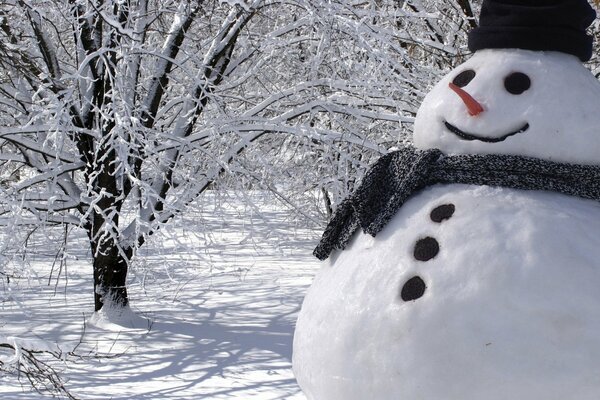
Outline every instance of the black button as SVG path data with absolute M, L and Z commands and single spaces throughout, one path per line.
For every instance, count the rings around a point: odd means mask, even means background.
M 435 208 L 431 211 L 430 217 L 433 222 L 440 223 L 445 220 L 450 218 L 454 214 L 455 210 L 454 204 L 445 204 L 439 206 Z
M 403 286 L 401 290 L 401 296 L 402 300 L 406 301 L 410 301 L 415 300 L 423 296 L 426 288 L 425 282 L 418 276 L 414 276 L 406 282 Z
M 433 258 L 438 254 L 439 250 L 439 245 L 436 239 L 429 237 L 424 237 L 426 238 L 419 239 L 415 245 L 414 250 L 414 256 L 417 260 L 422 261 L 427 261 Z

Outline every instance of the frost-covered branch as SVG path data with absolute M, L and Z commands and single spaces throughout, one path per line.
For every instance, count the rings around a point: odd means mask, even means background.
M 17 0 L 0 4 L 0 183 L 0 211 L 4 222 L 14 215 L 12 230 L 23 224 L 66 222 L 86 231 L 93 260 L 96 311 L 107 301 L 127 306 L 127 270 L 139 247 L 208 190 L 250 186 L 272 191 L 301 218 L 313 221 L 323 220 L 375 158 L 407 139 L 421 98 L 444 70 L 453 67 L 466 51 L 465 30 L 473 21 L 468 2 L 461 0 L 445 2 L 429 0 L 384 1 L 257 0 L 234 2 L 187 0 L 92 1 L 44 2 Z
M 0 373 L 3 373 L 16 376 L 21 381 L 25 381 L 35 390 L 41 394 L 49 393 L 55 396 L 71 399 L 77 399 L 66 387 L 60 372 L 55 365 L 64 361 L 65 356 L 58 346 L 54 345 L 38 340 L 27 340 L 14 337 L 0 337 Z

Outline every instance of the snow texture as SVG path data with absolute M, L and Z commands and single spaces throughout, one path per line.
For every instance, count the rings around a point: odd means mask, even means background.
M 147 332 L 151 327 L 151 321 L 148 319 L 135 313 L 130 306 L 120 307 L 105 303 L 101 310 L 93 313 L 87 322 L 91 326 L 108 331 L 119 332 L 125 330 L 132 332 L 137 330 L 141 333 Z

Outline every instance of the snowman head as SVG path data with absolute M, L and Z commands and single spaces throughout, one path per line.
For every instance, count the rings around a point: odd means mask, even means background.
M 470 59 L 446 75 L 426 96 L 417 114 L 414 132 L 414 145 L 419 148 L 437 148 L 449 154 L 510 154 L 537 157 L 553 161 L 590 164 L 600 164 L 600 82 L 580 63 L 591 56 L 591 38 L 585 34 L 585 29 L 596 16 L 586 0 L 548 0 L 542 8 L 536 0 L 512 0 L 494 1 L 490 0 L 483 3 L 480 26 L 470 33 L 469 46 L 475 53 Z M 511 26 L 515 22 L 521 24 L 531 22 L 531 26 Z M 571 17 L 571 25 L 563 19 Z M 545 26 L 554 22 L 558 27 Z M 535 26 L 544 20 L 544 26 Z

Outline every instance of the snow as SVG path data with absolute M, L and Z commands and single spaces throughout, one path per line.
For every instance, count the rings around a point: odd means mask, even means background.
M 441 80 L 426 96 L 417 114 L 414 131 L 414 144 L 419 148 L 438 148 L 450 154 L 512 154 L 530 156 L 556 161 L 575 163 L 596 164 L 600 158 L 600 143 L 597 139 L 600 116 L 597 105 L 600 98 L 600 83 L 581 63 L 575 56 L 554 52 L 538 52 L 523 50 L 481 50 Z M 473 117 L 469 115 L 464 104 L 448 85 L 459 73 L 469 69 L 474 70 L 477 76 L 463 89 L 484 106 L 485 112 Z M 462 140 L 445 128 L 444 122 L 448 122 L 466 132 L 488 138 L 501 136 L 519 129 L 526 123 L 530 125 L 526 131 L 510 137 L 500 143 L 488 143 L 476 140 L 472 141 Z M 504 78 L 513 72 L 523 72 L 531 78 L 531 87 L 520 95 L 511 94 L 504 89 Z
M 129 332 L 137 331 L 140 333 L 144 333 L 151 328 L 152 321 L 149 319 L 139 315 L 128 305 L 124 307 L 118 307 L 106 302 L 101 310 L 93 313 L 87 321 L 88 325 L 107 331 L 119 332 L 125 330 Z
M 309 399 L 419 399 L 504 400 L 509 398 L 558 400 L 566 398 L 594 400 L 600 392 L 600 292 L 600 270 L 597 265 L 600 255 L 600 205 L 596 202 L 553 193 L 458 185 L 438 185 L 410 199 L 376 238 L 361 233 L 354 238 L 349 248 L 336 254 L 319 272 L 303 303 L 294 340 L 294 368 L 298 381 Z M 440 246 L 439 254 L 430 261 L 418 261 L 412 256 L 416 240 L 427 236 L 435 238 Z M 408 303 L 400 298 L 401 287 L 413 276 L 420 276 L 427 285 L 424 296 Z M 434 207 L 452 203 L 456 208 L 454 215 L 446 221 L 435 223 L 428 216 Z
M 304 399 L 291 371 L 292 338 L 297 311 L 317 266 L 311 252 L 320 233 L 316 228 L 296 224 L 290 217 L 290 212 L 264 193 L 245 194 L 253 204 L 245 205 L 239 200 L 206 195 L 195 214 L 176 221 L 141 250 L 142 256 L 130 272 L 131 309 L 116 315 L 113 310 L 93 314 L 92 273 L 84 235 L 71 232 L 66 256 L 68 273 L 56 281 L 57 267 L 48 286 L 50 270 L 55 254 L 57 232 L 50 230 L 30 238 L 27 261 L 34 273 L 22 279 L 11 279 L 11 294 L 17 302 L 5 297 L 0 305 L 0 324 L 3 335 L 34 343 L 36 348 L 60 346 L 64 354 L 74 349 L 81 358 L 67 356 L 53 364 L 66 380 L 66 387 L 80 399 Z M 13 400 L 44 398 L 20 384 L 14 376 L 1 376 L 0 397 Z

